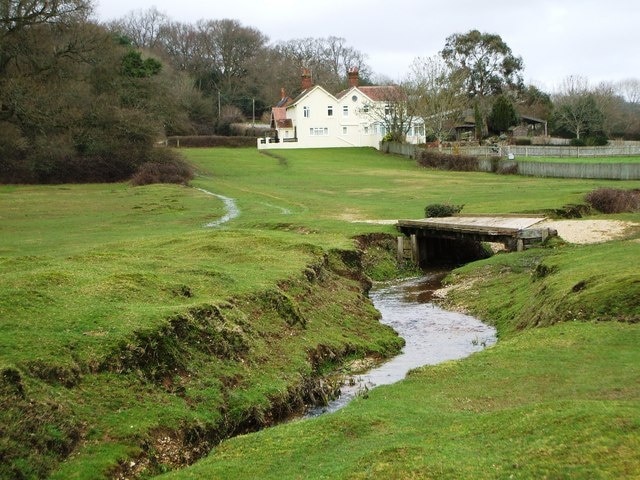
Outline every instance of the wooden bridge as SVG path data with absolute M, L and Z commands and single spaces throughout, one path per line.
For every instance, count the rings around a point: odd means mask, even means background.
M 557 231 L 538 225 L 547 218 L 538 216 L 514 215 L 461 215 L 452 217 L 430 218 L 414 220 L 398 220 L 396 227 L 403 235 L 398 237 L 398 260 L 409 259 L 418 265 L 429 264 L 431 258 L 454 253 L 456 248 L 460 249 L 462 245 L 477 244 L 481 242 L 498 243 L 502 244 L 507 251 L 521 251 L 531 245 L 544 241 L 547 237 L 557 235 Z

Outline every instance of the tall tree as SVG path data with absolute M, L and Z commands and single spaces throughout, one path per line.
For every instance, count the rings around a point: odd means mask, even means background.
M 462 74 L 464 87 L 469 96 L 482 98 L 502 93 L 505 88 L 520 88 L 522 84 L 522 77 L 523 63 L 521 58 L 514 56 L 511 50 L 498 34 L 480 33 L 478 30 L 472 30 L 464 34 L 453 34 L 446 39 L 445 47 L 441 52 L 441 56 L 454 71 Z
M 488 111 L 488 103 L 486 99 L 494 95 L 498 95 L 507 89 L 518 90 L 522 87 L 522 78 L 523 62 L 521 58 L 514 55 L 509 47 L 498 34 L 482 33 L 477 30 L 472 30 L 464 34 L 453 34 L 446 39 L 445 46 L 440 53 L 442 57 L 456 75 L 460 75 L 463 80 L 463 87 L 468 96 L 473 99 L 483 118 L 483 131 L 486 131 L 486 119 Z

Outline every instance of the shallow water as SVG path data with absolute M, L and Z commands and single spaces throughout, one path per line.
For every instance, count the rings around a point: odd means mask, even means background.
M 471 316 L 445 310 L 431 302 L 432 292 L 439 286 L 443 273 L 431 273 L 423 277 L 415 278 L 391 284 L 382 284 L 374 286 L 369 295 L 375 306 L 382 314 L 381 322 L 390 326 L 404 339 L 406 343 L 401 353 L 383 364 L 363 374 L 355 376 L 345 382 L 339 397 L 325 406 L 312 409 L 306 416 L 312 417 L 338 410 L 347 404 L 357 395 L 376 386 L 391 384 L 403 379 L 410 370 L 425 365 L 433 365 L 445 361 L 463 358 L 496 343 L 496 330 Z
M 196 189 L 200 191 L 209 195 L 214 196 L 218 198 L 223 201 L 225 208 L 225 215 L 217 220 L 210 222 L 204 225 L 205 228 L 214 228 L 226 223 L 240 215 L 240 211 L 234 199 L 217 194 L 201 188 Z

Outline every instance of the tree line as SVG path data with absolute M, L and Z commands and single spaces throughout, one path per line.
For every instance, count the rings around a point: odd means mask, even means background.
M 184 180 L 190 173 L 180 158 L 169 150 L 154 148 L 158 141 L 169 135 L 229 134 L 229 124 L 249 118 L 259 119 L 280 99 L 282 89 L 291 96 L 299 92 L 302 67 L 311 70 L 314 82 L 334 93 L 347 86 L 347 70 L 357 67 L 361 85 L 371 85 L 375 78 L 364 54 L 349 46 L 343 37 L 303 38 L 271 44 L 263 32 L 230 19 L 178 23 L 152 7 L 104 24 L 94 21 L 91 0 L 10 0 L 0 3 L 0 182 L 118 181 L 146 171 L 161 179 Z M 473 116 L 477 138 L 508 131 L 524 114 L 548 121 L 552 131 L 584 141 L 603 137 L 640 138 L 640 81 L 634 80 L 591 87 L 585 78 L 569 77 L 559 92 L 549 94 L 522 82 L 523 63 L 497 35 L 473 31 L 448 37 L 441 52 L 433 57 L 415 59 L 406 78 L 389 89 L 389 99 L 380 116 L 389 122 L 391 135 L 401 141 L 412 118 L 423 118 L 429 140 L 448 140 L 464 114 Z

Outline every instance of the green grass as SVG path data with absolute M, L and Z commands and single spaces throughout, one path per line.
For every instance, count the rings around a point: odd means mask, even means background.
M 336 233 L 341 237 L 374 228 L 352 222 L 356 220 L 418 218 L 423 217 L 425 205 L 432 203 L 464 204 L 463 213 L 531 213 L 582 202 L 585 193 L 602 186 L 619 187 L 622 183 L 614 181 L 563 179 L 548 179 L 470 172 L 452 173 L 419 168 L 414 161 L 395 156 L 381 155 L 370 149 L 291 150 L 278 152 L 278 159 L 263 154 L 238 150 L 220 150 L 214 155 L 207 149 L 185 151 L 189 158 L 201 167 L 201 175 L 193 182 L 199 186 L 238 199 L 243 214 L 232 224 L 256 228 L 297 228 L 310 234 Z M 640 181 L 625 183 L 629 188 L 640 185 Z
M 465 205 L 463 213 L 532 213 L 582 202 L 584 194 L 598 187 L 640 188 L 640 182 L 550 179 L 432 171 L 415 166 L 415 162 L 366 149 L 294 150 L 268 156 L 251 149 L 196 149 L 184 151 L 199 170 L 193 186 L 234 198 L 241 215 L 218 229 L 203 226 L 225 214 L 222 201 L 197 189 L 166 185 L 142 187 L 123 185 L 0 186 L 0 392 L 3 462 L 0 478 L 13 478 L 18 470 L 28 477 L 107 478 L 109 470 L 138 459 L 144 448 L 162 449 L 158 439 L 169 438 L 175 452 L 164 452 L 167 466 L 150 468 L 156 472 L 184 461 L 173 457 L 192 452 L 194 439 L 211 447 L 224 435 L 248 423 L 267 425 L 275 411 L 311 392 L 302 377 L 326 371 L 344 359 L 367 354 L 386 355 L 400 347 L 397 337 L 376 322 L 376 313 L 362 296 L 352 255 L 354 235 L 370 232 L 396 233 L 393 227 L 358 221 L 421 217 L 426 204 L 446 202 Z M 422 370 L 400 385 L 377 390 L 339 414 L 308 422 L 299 422 L 224 443 L 210 458 L 175 475 L 186 478 L 270 478 L 505 478 L 624 478 L 638 471 L 637 333 L 635 326 L 595 320 L 636 320 L 638 314 L 637 239 L 584 247 L 563 246 L 495 257 L 458 271 L 455 278 L 477 282 L 474 288 L 451 298 L 499 326 L 501 340 L 496 347 L 471 359 Z M 367 266 L 376 277 L 394 273 L 384 255 L 380 263 Z M 604 217 L 640 221 L 638 213 Z

